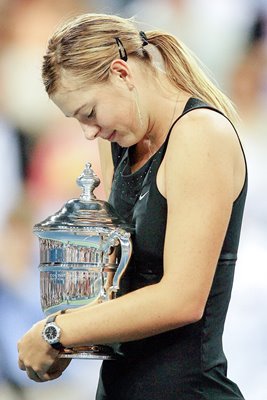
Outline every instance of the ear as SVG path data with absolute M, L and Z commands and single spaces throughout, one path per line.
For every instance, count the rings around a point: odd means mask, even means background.
M 113 60 L 110 66 L 110 75 L 111 79 L 115 78 L 116 80 L 119 79 L 122 83 L 126 84 L 130 91 L 134 88 L 132 72 L 130 67 L 128 63 L 123 60 L 119 59 L 114 59 L 116 60 Z

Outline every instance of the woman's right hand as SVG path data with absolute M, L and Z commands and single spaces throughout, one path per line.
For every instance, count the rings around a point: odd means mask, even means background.
M 49 374 L 50 378 L 51 381 L 60 377 L 64 371 L 68 366 L 70 364 L 71 360 L 70 358 L 57 358 L 53 364 L 47 372 Z

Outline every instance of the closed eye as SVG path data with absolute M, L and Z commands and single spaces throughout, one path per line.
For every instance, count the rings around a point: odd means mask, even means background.
M 95 108 L 93 108 L 91 112 L 87 117 L 87 119 L 91 119 L 95 117 L 96 115 Z

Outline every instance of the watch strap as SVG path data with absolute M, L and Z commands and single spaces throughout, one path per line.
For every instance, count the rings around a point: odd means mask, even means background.
M 58 343 L 50 344 L 50 346 L 51 346 L 55 349 L 59 351 L 64 351 L 65 348 L 64 347 L 60 342 L 56 342 Z
M 47 317 L 46 324 L 50 323 L 55 322 L 57 315 L 58 314 L 54 314 L 52 316 L 51 314 L 48 318 Z

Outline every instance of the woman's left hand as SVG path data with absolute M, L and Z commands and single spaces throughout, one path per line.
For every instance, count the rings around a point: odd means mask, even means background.
M 50 380 L 55 378 L 50 373 L 49 369 L 52 367 L 56 360 L 59 352 L 51 347 L 42 337 L 42 331 L 45 324 L 45 320 L 43 320 L 33 325 L 31 329 L 19 340 L 18 345 L 18 350 L 19 356 L 18 363 L 20 369 L 26 371 L 29 378 L 37 382 L 42 382 Z

